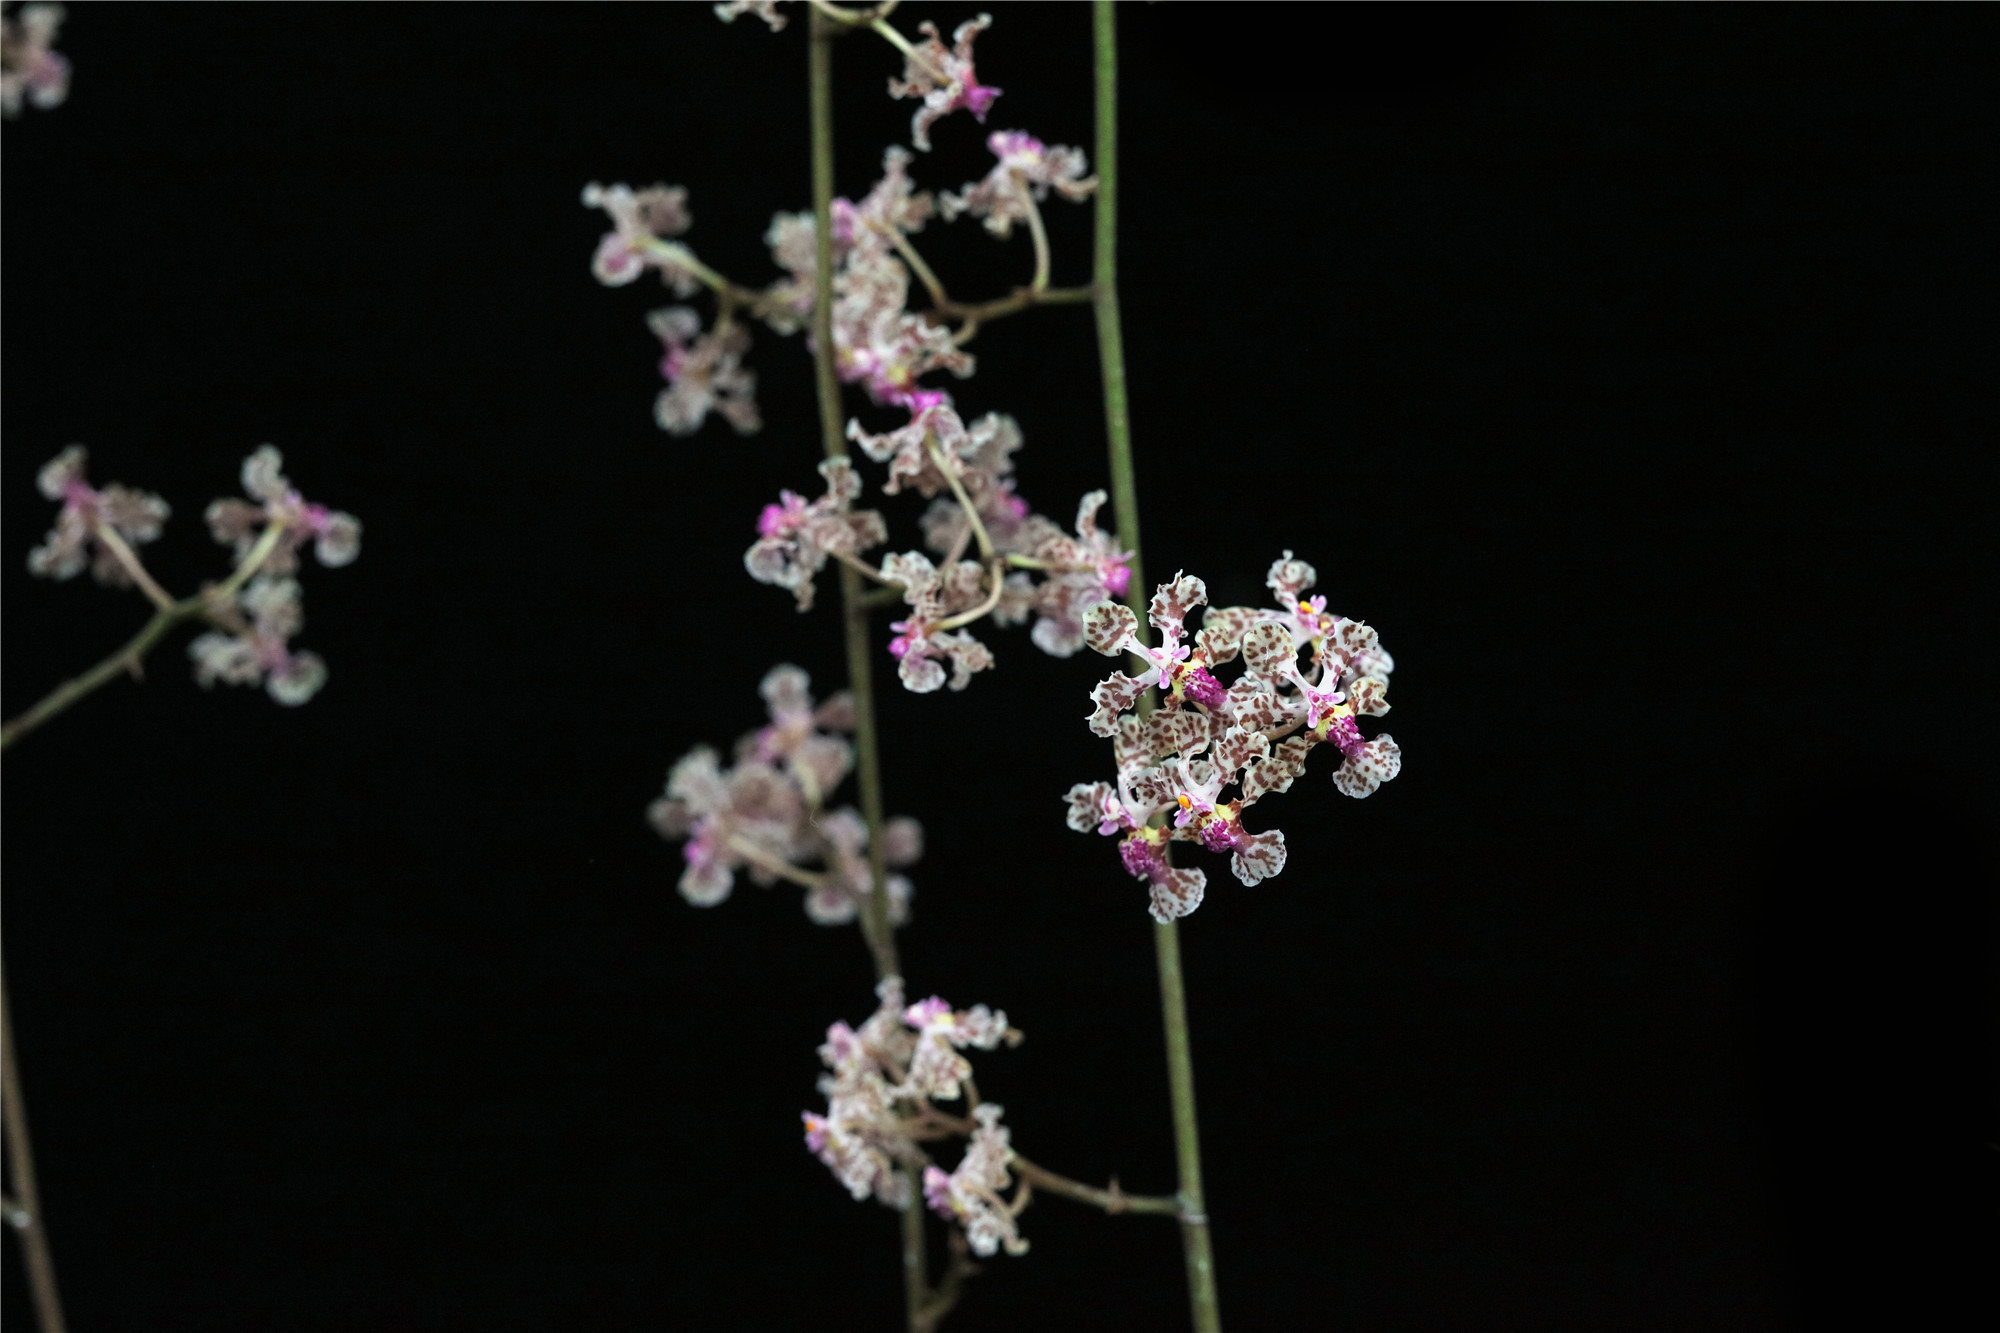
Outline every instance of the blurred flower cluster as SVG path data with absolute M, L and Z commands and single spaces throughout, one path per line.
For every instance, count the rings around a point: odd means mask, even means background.
M 826 801 L 853 769 L 852 697 L 844 692 L 815 705 L 808 675 L 797 666 L 779 665 L 768 672 L 759 687 L 768 709 L 769 723 L 739 739 L 731 766 L 724 768 L 715 749 L 699 746 L 673 764 L 664 795 L 652 804 L 647 817 L 664 838 L 684 840 L 685 869 L 678 888 L 691 904 L 710 907 L 729 897 L 740 869 L 762 887 L 784 878 L 806 887 L 805 911 L 819 925 L 840 925 L 855 920 L 872 891 L 867 825 L 852 807 L 826 808 Z M 883 832 L 885 864 L 895 867 L 911 865 L 922 856 L 922 830 L 914 819 L 887 820 Z M 913 889 L 905 875 L 885 877 L 890 921 L 906 921 Z
M 189 645 L 198 682 L 261 685 L 280 704 L 297 705 L 309 700 L 326 681 L 326 665 L 316 653 L 292 650 L 289 642 L 304 627 L 297 573 L 300 549 L 310 542 L 320 563 L 333 568 L 351 563 L 360 552 L 361 524 L 352 515 L 306 501 L 283 475 L 281 452 L 266 444 L 242 464 L 242 485 L 253 501 L 222 498 L 209 505 L 205 518 L 216 541 L 232 547 L 236 568 L 228 578 L 184 603 L 175 603 L 150 576 L 134 547 L 157 540 L 171 511 L 160 497 L 115 484 L 95 489 L 86 479 L 87 452 L 81 445 L 68 447 L 42 469 L 37 482 L 44 495 L 63 504 L 51 530 L 27 560 L 32 573 L 59 580 L 72 578 L 88 565 L 98 581 L 115 586 L 140 585 L 164 615 L 197 614 L 213 627 Z
M 49 110 L 61 104 L 67 97 L 71 72 L 69 62 L 51 47 L 66 13 L 60 4 L 35 4 L 22 5 L 12 14 L 0 19 L 0 115 L 17 116 L 25 104 Z
M 803 1113 L 807 1145 L 857 1201 L 872 1196 L 894 1209 L 911 1206 L 912 1179 L 921 1175 L 923 1198 L 933 1211 L 962 1227 L 972 1252 L 984 1256 L 1004 1247 L 1012 1255 L 1028 1249 L 1015 1223 L 1028 1198 L 1025 1189 L 1007 1200 L 1013 1154 L 999 1104 L 978 1102 L 964 1050 L 1018 1044 L 1022 1034 L 1008 1026 L 1005 1014 L 980 1006 L 958 1011 L 937 996 L 906 1006 L 900 978 L 888 977 L 878 985 L 879 1008 L 858 1030 L 836 1021 L 818 1052 L 828 1071 L 818 1086 L 829 1102 L 825 1114 Z M 935 1164 L 923 1145 L 952 1137 L 968 1139 L 960 1164 L 949 1173 Z M 934 1103 L 966 1101 L 966 1114 L 954 1116 Z

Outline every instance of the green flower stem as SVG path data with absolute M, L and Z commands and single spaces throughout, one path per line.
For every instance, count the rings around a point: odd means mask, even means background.
M 138 677 L 144 658 L 168 632 L 185 620 L 203 616 L 230 630 L 237 628 L 218 619 L 216 607 L 232 598 L 272 553 L 285 529 L 273 522 L 223 584 L 190 598 L 174 602 L 154 584 L 146 591 L 160 608 L 132 639 L 83 674 L 64 683 L 23 713 L 0 727 L 0 751 L 11 747 L 16 741 L 97 690 L 124 671 Z M 111 535 L 107 527 L 99 535 Z
M 1114 1179 L 1109 1189 L 1101 1189 L 1083 1184 L 1048 1170 L 1015 1153 L 1009 1160 L 1009 1169 L 1033 1188 L 1056 1194 L 1103 1209 L 1108 1214 L 1132 1213 L 1177 1216 L 1183 1211 L 1180 1199 L 1172 1197 L 1124 1194 Z
M 130 577 L 157 609 L 165 610 L 175 601 L 152 577 L 136 554 L 112 525 L 94 518 L 91 522 L 91 533 L 108 549 Z
M 42 1217 L 22 1093 L 19 1082 L 11 1020 L 5 998 L 4 978 L 0 978 L 0 1100 L 0 1116 L 4 1116 L 6 1153 L 16 1195 L 8 1201 L 6 1221 L 19 1235 L 39 1333 L 66 1333 L 46 1232 Z
M 199 597 L 175 603 L 159 610 L 131 640 L 81 675 L 65 682 L 26 711 L 0 728 L 0 751 L 10 747 L 18 740 L 123 673 L 128 672 L 137 675 L 144 658 L 170 630 L 183 621 L 200 615 L 204 607 Z
M 1128 604 L 1143 624 L 1147 616 L 1148 598 L 1140 560 L 1141 545 L 1116 273 L 1117 184 L 1118 180 L 1116 22 L 1111 0 L 1094 0 L 1096 139 L 1097 178 L 1093 302 L 1097 325 L 1113 494 L 1120 547 L 1132 552 Z M 1203 1195 L 1198 1127 L 1184 988 L 1176 922 L 1155 925 L 1156 960 L 1160 984 L 1180 1188 L 1179 1202 L 1193 1326 L 1197 1333 L 1220 1333 L 1220 1319 L 1208 1222 Z
M 809 70 L 815 252 L 815 296 L 812 318 L 814 369 L 824 452 L 829 458 L 846 456 L 833 327 L 832 201 L 833 197 L 832 41 L 841 29 L 816 8 L 810 13 Z M 889 920 L 881 776 L 870 651 L 869 606 L 859 571 L 844 563 L 839 568 L 849 685 L 853 700 L 857 770 L 863 817 L 868 831 L 871 889 L 861 922 L 878 978 L 901 974 L 894 932 Z M 900 1223 L 907 1327 L 914 1333 L 933 1325 L 926 1308 L 930 1303 L 921 1194 L 912 1180 L 911 1198 Z
M 815 299 L 812 319 L 815 379 L 824 452 L 829 458 L 847 455 L 839 386 L 834 360 L 832 258 L 833 138 L 832 125 L 831 42 L 840 29 L 815 9 L 809 44 L 813 190 L 815 229 Z M 883 810 L 867 614 L 859 572 L 844 563 L 839 570 L 850 687 L 854 698 L 857 773 L 863 816 L 868 830 L 872 888 L 864 913 L 864 929 L 879 977 L 900 974 L 896 945 L 888 917 Z

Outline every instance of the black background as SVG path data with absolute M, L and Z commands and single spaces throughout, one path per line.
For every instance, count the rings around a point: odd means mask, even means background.
M 1835 1314 L 1986 1327 L 1996 1172 L 1992 869 L 1996 34 L 1990 7 L 1158 8 L 1125 10 L 1124 291 L 1148 566 L 1201 574 L 1220 603 L 1263 600 L 1263 569 L 1287 545 L 1317 563 L 1335 610 L 1372 621 L 1395 653 L 1400 779 L 1361 804 L 1314 777 L 1263 808 L 1290 839 L 1290 868 L 1256 890 L 1221 875 L 1183 933 L 1224 1308 L 1234 1328 L 1824 1328 Z M 588 179 L 690 186 L 698 253 L 745 282 L 771 277 L 762 228 L 808 200 L 803 15 L 779 36 L 680 7 L 74 7 L 59 45 L 77 65 L 71 101 L 5 128 L 5 711 L 14 714 L 143 620 L 136 595 L 30 580 L 21 559 L 49 521 L 34 470 L 72 440 L 92 447 L 95 478 L 158 490 L 177 511 L 151 562 L 176 591 L 225 568 L 199 517 L 256 444 L 277 442 L 303 491 L 365 520 L 360 562 L 306 573 L 307 634 L 333 675 L 307 708 L 192 685 L 178 641 L 8 756 L 6 963 L 58 1268 L 76 1328 L 894 1328 L 894 1217 L 848 1199 L 798 1143 L 824 1025 L 871 1008 L 866 957 L 848 933 L 811 927 L 786 888 L 695 911 L 673 893 L 680 858 L 641 821 L 671 759 L 759 722 L 756 678 L 780 659 L 838 679 L 838 628 L 741 573 L 756 511 L 781 485 L 817 491 L 810 377 L 800 340 L 758 335 L 764 434 L 665 438 L 652 425 L 657 285 L 604 291 L 586 269 L 603 220 L 576 202 Z M 1171 1155 L 1145 896 L 1102 843 L 1062 827 L 1060 793 L 1109 765 L 1080 722 L 1102 659 L 1048 660 L 1015 631 L 988 633 L 1002 664 L 961 696 L 884 695 L 888 800 L 930 831 L 905 958 L 913 990 L 1004 1006 L 1030 1041 L 978 1064 L 1024 1152 L 1072 1175 L 1169 1190 Z M 1184 1295 L 1172 1228 L 1040 1200 L 1025 1219 L 1033 1253 L 988 1264 L 951 1328 L 1183 1326 Z M 992 325 L 958 403 L 1023 422 L 1022 493 L 1059 518 L 1105 476 L 1090 318 L 1068 309 Z M 1090 146 L 1087 9 L 1001 7 L 978 52 L 998 126 Z M 895 54 L 861 37 L 838 50 L 839 189 L 858 196 L 911 111 L 881 94 Z M 921 238 L 957 294 L 1004 291 L 1028 255 L 962 223 Z M 952 188 L 987 169 L 978 126 L 945 121 L 919 180 Z M 1087 278 L 1088 209 L 1053 205 L 1057 281 Z M 5 1314 L 27 1318 L 11 1244 Z

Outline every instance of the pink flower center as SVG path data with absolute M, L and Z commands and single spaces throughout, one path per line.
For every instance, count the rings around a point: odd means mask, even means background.
M 1235 850 L 1243 844 L 1246 839 L 1240 825 L 1230 819 L 1217 815 L 1204 821 L 1197 832 L 1204 847 L 1213 852 L 1222 853 Z
M 1222 707 L 1227 701 L 1227 691 L 1214 676 L 1202 667 L 1193 667 L 1185 670 L 1179 683 L 1184 697 L 1211 709 Z
M 923 625 L 915 619 L 890 623 L 889 628 L 897 632 L 888 645 L 888 649 L 892 656 L 901 659 L 912 651 L 921 649 L 925 635 Z
M 1157 849 L 1143 834 L 1135 834 L 1121 842 L 1119 848 L 1121 860 L 1128 873 L 1138 878 L 1154 879 L 1165 873 L 1165 867 Z
M 760 536 L 775 537 L 789 536 L 803 524 L 806 503 L 802 497 L 788 490 L 781 490 L 781 503 L 765 506 L 760 514 L 757 525 Z

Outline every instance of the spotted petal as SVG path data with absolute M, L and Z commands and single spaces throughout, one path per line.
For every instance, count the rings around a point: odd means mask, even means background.
M 1152 751 L 1154 755 L 1177 753 L 1188 758 L 1205 748 L 1209 740 L 1208 719 L 1199 713 L 1158 711 L 1151 715 L 1149 721 L 1152 734 Z
M 1065 797 L 1069 807 L 1066 818 L 1069 827 L 1078 832 L 1087 833 L 1095 831 L 1103 819 L 1107 803 L 1116 799 L 1115 789 L 1108 782 L 1099 782 L 1074 784 Z
M 1291 550 L 1286 550 L 1280 559 L 1274 562 L 1267 574 L 1267 586 L 1276 592 L 1296 596 L 1317 582 L 1316 571 L 1311 564 L 1294 558 Z
M 1118 715 L 1131 707 L 1147 686 L 1143 680 L 1118 673 L 1099 683 L 1093 690 L 1091 696 L 1098 708 L 1086 719 L 1092 733 L 1105 737 L 1111 737 L 1118 729 Z
M 1201 579 L 1178 572 L 1174 581 L 1159 585 L 1149 605 L 1149 619 L 1167 640 L 1176 641 L 1185 637 L 1184 621 L 1187 614 L 1196 606 L 1208 601 L 1205 585 Z
M 1375 676 L 1362 676 L 1351 684 L 1347 689 L 1348 700 L 1357 712 L 1365 715 L 1378 716 L 1386 714 L 1391 707 L 1386 700 L 1387 682 Z
M 1273 622 L 1264 622 L 1247 631 L 1242 642 L 1242 652 L 1247 669 L 1260 676 L 1275 678 L 1283 676 L 1296 661 L 1297 647 L 1287 626 Z
M 1345 794 L 1357 798 L 1364 798 L 1372 793 L 1383 783 L 1396 777 L 1400 771 L 1400 749 L 1389 735 L 1383 735 L 1369 742 L 1347 758 L 1334 776 L 1335 785 Z
M 1084 616 L 1085 640 L 1092 649 L 1106 656 L 1116 656 L 1128 641 L 1136 637 L 1137 619 L 1133 612 L 1122 604 L 1106 600 L 1092 607 Z
M 1224 774 L 1234 775 L 1247 764 L 1266 758 L 1270 744 L 1261 730 L 1247 730 L 1234 725 L 1219 739 L 1211 753 L 1216 764 Z
M 1156 920 L 1164 923 L 1189 914 L 1199 906 L 1205 893 L 1205 873 L 1198 869 L 1169 868 L 1162 877 L 1153 881 L 1151 888 L 1151 913 Z
M 1293 701 L 1277 694 L 1269 683 L 1255 676 L 1246 675 L 1233 684 L 1228 692 L 1228 713 L 1235 721 L 1246 729 L 1271 730 L 1289 721 L 1293 715 Z
M 1315 742 L 1307 737 L 1295 736 L 1281 743 L 1270 756 L 1251 765 L 1244 773 L 1241 784 L 1244 802 L 1249 804 L 1272 792 L 1284 793 L 1304 770 L 1306 758 Z
M 1231 869 L 1238 879 L 1248 887 L 1279 873 L 1287 862 L 1283 831 L 1273 830 L 1264 833 L 1247 836 L 1232 856 Z

